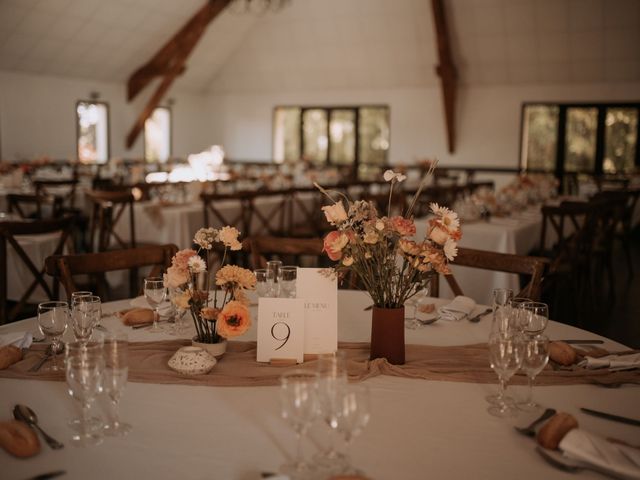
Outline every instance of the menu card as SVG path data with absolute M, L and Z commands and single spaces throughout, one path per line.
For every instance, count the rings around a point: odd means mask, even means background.
M 298 268 L 296 286 L 297 298 L 304 299 L 305 317 L 305 327 L 304 354 L 334 353 L 337 349 L 338 335 L 338 321 L 337 296 L 338 292 L 337 279 L 334 274 L 330 276 L 322 271 L 326 269 L 308 268 Z
M 304 301 L 300 299 L 274 298 L 260 298 L 258 308 L 257 357 L 257 362 L 269 362 L 274 359 L 295 359 L 297 363 L 303 363 L 305 336 L 305 318 Z

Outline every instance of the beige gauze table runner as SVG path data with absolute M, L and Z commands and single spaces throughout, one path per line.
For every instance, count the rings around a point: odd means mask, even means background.
M 203 386 L 263 386 L 278 385 L 280 375 L 292 366 L 277 366 L 256 362 L 256 342 L 229 341 L 225 354 L 209 374 L 196 376 L 187 376 L 173 371 L 166 364 L 179 347 L 191 344 L 186 340 L 173 340 L 169 341 L 143 342 L 129 343 L 129 381 L 142 383 L 173 384 Z M 341 342 L 338 348 L 347 352 L 349 381 L 360 381 L 380 375 L 386 375 L 427 380 L 475 383 L 497 383 L 497 376 L 489 365 L 487 344 L 450 346 L 406 345 L 406 363 L 402 365 L 391 365 L 384 359 L 369 360 L 369 343 Z M 548 366 L 536 377 L 536 385 L 557 385 L 594 384 L 614 386 L 624 383 L 640 383 L 640 370 L 612 372 L 606 369 L 598 370 L 588 370 L 578 367 L 568 370 L 555 370 Z M 28 371 L 44 354 L 45 345 L 34 345 L 25 354 L 21 361 L 0 372 L 0 378 L 51 380 L 64 380 L 64 373 L 42 371 L 33 373 Z M 526 376 L 519 374 L 510 379 L 510 384 L 526 384 Z M 316 369 L 316 360 L 299 364 L 299 368 Z M 63 362 L 62 354 L 58 361 Z

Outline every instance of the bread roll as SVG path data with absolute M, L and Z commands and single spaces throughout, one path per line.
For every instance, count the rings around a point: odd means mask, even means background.
M 14 345 L 7 345 L 0 348 L 0 370 L 5 369 L 22 359 L 22 350 Z
M 17 420 L 0 422 L 0 446 L 10 454 L 20 458 L 29 457 L 37 454 L 40 450 L 40 444 L 36 432 L 25 423 Z
M 561 441 L 568 432 L 573 429 L 578 427 L 578 423 L 572 415 L 563 412 L 559 412 L 549 419 L 537 433 L 537 442 L 543 447 L 549 449 L 556 449 Z
M 134 308 L 123 313 L 121 311 L 120 316 L 124 324 L 130 326 L 142 324 L 152 323 L 154 318 L 154 314 L 153 310 L 145 308 Z
M 550 359 L 559 364 L 567 366 L 572 365 L 577 361 L 578 357 L 576 352 L 571 346 L 564 342 L 558 341 L 554 341 L 549 344 L 549 355 Z

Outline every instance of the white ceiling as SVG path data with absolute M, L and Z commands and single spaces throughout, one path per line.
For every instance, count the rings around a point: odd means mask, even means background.
M 225 12 L 213 21 L 189 60 L 186 73 L 177 81 L 180 88 L 201 92 L 244 92 L 347 88 L 382 88 L 432 86 L 438 82 L 433 67 L 437 60 L 429 0 L 292 0 L 290 6 L 276 14 L 254 15 Z M 611 82 L 640 81 L 640 0 L 445 0 L 454 44 L 454 53 L 462 82 L 475 85 L 490 84 Z M 147 60 L 203 5 L 203 0 L 0 0 L 0 69 L 5 70 L 122 82 Z

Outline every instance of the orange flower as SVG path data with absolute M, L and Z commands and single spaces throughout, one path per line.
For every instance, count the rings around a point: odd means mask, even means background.
M 204 307 L 206 308 L 202 308 L 201 313 L 203 319 L 207 320 L 212 321 L 216 320 L 217 317 L 220 312 L 220 310 L 216 308 L 210 307 Z
M 347 236 L 342 233 L 338 231 L 331 231 L 324 239 L 324 246 L 323 251 L 325 251 L 331 260 L 335 261 L 341 259 L 342 255 L 342 250 L 347 244 L 349 240 Z
M 223 337 L 228 338 L 238 336 L 243 334 L 248 330 L 251 325 L 250 313 L 247 307 L 238 301 L 229 301 L 218 315 L 217 326 L 216 324 L 217 333 Z
M 405 236 L 410 236 L 415 235 L 416 231 L 416 227 L 412 219 L 407 219 L 400 216 L 396 216 L 391 218 L 391 222 L 392 226 L 400 235 Z

